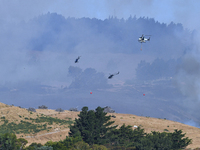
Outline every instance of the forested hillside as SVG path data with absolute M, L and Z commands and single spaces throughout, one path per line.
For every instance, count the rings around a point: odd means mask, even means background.
M 176 24 L 172 22 L 168 25 L 163 23 L 156 22 L 153 18 L 148 18 L 142 17 L 138 18 L 130 16 L 127 20 L 111 17 L 108 19 L 103 20 L 86 18 L 64 18 L 63 16 L 56 14 L 49 14 L 44 15 L 40 16 L 24 24 L 25 28 L 29 30 L 30 28 L 34 27 L 35 36 L 30 38 L 29 37 L 28 45 L 30 49 L 40 51 L 51 49 L 52 50 L 58 51 L 62 50 L 73 53 L 75 51 L 81 51 L 99 53 L 105 52 L 120 53 L 137 54 L 141 53 L 139 50 L 140 45 L 137 40 L 142 34 L 147 35 L 152 35 L 151 40 L 144 49 L 146 54 L 167 59 L 172 58 L 176 58 L 182 56 L 188 49 L 191 43 L 193 36 L 192 32 L 188 30 L 183 28 L 182 24 Z

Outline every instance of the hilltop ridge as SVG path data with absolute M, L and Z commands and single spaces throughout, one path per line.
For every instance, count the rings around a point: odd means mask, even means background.
M 3 120 L 8 120 L 7 125 L 10 123 L 21 124 L 19 123 L 29 122 L 37 126 L 40 131 L 36 132 L 29 130 L 24 130 L 25 133 L 20 133 L 23 130 L 18 130 L 17 129 L 18 133 L 15 133 L 19 139 L 19 137 L 25 138 L 28 142 L 27 146 L 34 142 L 44 144 L 49 140 L 55 141 L 64 140 L 68 134 L 69 130 L 68 125 L 64 122 L 60 123 L 55 121 L 73 121 L 76 117 L 77 119 L 80 112 L 75 112 L 66 110 L 63 112 L 58 112 L 54 110 L 50 109 L 36 109 L 36 112 L 31 112 L 24 108 L 21 108 L 0 103 L 1 122 L 0 125 L 3 126 Z M 192 144 L 186 148 L 195 148 L 199 147 L 200 139 L 200 129 L 198 128 L 187 125 L 177 122 L 164 119 L 146 117 L 142 116 L 138 116 L 130 114 L 109 113 L 107 114 L 116 117 L 111 117 L 111 120 L 116 122 L 114 124 L 120 126 L 124 124 L 133 126 L 133 129 L 138 126 L 139 126 L 145 130 L 145 132 L 150 133 L 151 131 L 168 132 L 172 132 L 176 129 L 182 130 L 186 137 L 192 138 Z M 40 127 L 46 124 L 46 129 Z M 48 121 L 52 118 L 52 124 Z M 47 120 L 40 120 L 46 118 L 50 118 Z M 53 120 L 53 118 L 56 119 L 57 120 Z M 70 124 L 71 122 L 67 122 Z

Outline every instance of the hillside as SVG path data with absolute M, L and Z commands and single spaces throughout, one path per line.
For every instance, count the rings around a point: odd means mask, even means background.
M 4 120 L 8 120 L 7 125 L 12 122 L 18 124 L 25 122 L 29 122 L 37 126 L 39 130 L 38 132 L 34 132 L 29 130 L 24 130 L 26 133 L 19 133 L 22 129 L 17 132 L 20 134 L 16 134 L 18 138 L 21 137 L 25 138 L 28 142 L 27 146 L 34 142 L 44 144 L 48 141 L 52 140 L 53 141 L 57 141 L 65 139 L 68 134 L 69 129 L 68 125 L 73 122 L 68 122 L 75 119 L 80 112 L 74 112 L 65 110 L 64 112 L 56 112 L 55 110 L 45 109 L 37 109 L 36 112 L 30 112 L 25 109 L 0 103 L 1 122 L 0 123 L 2 130 L 2 125 L 5 124 Z M 195 148 L 199 147 L 200 139 L 200 129 L 198 128 L 187 125 L 181 123 L 163 119 L 154 118 L 139 116 L 128 114 L 109 113 L 109 115 L 117 116 L 116 118 L 112 117 L 112 120 L 116 122 L 114 124 L 121 126 L 123 124 L 130 125 L 134 126 L 135 125 L 145 129 L 145 132 L 157 131 L 162 132 L 166 131 L 167 132 L 172 132 L 176 129 L 183 130 L 183 133 L 186 133 L 186 137 L 191 138 L 193 143 L 187 147 L 190 148 Z M 48 119 L 41 121 L 42 117 L 51 118 L 52 123 L 50 124 Z M 62 120 L 69 121 L 65 122 L 58 123 Z M 40 120 L 36 122 L 34 119 Z M 33 119 L 26 119 L 31 118 Z
M 48 116 L 44 115 L 41 113 L 31 112 L 24 108 L 21 108 L 0 103 L 0 111 L 1 115 L 0 128 L 0 132 L 2 133 L 11 132 L 16 134 L 18 138 L 21 137 L 26 139 L 29 141 L 28 145 L 32 143 L 33 142 L 41 142 L 43 145 L 46 141 L 50 140 L 57 140 L 61 139 L 61 136 L 57 137 L 56 138 L 56 133 L 62 130 L 62 134 L 65 133 L 65 137 L 64 135 L 62 139 L 64 139 L 68 132 L 68 128 L 69 124 L 73 123 L 71 119 L 66 117 L 65 118 L 64 120 L 63 120 L 56 118 L 56 114 L 59 113 L 54 111 L 55 116 L 53 117 Z M 39 140 L 44 138 L 42 137 L 45 137 L 45 141 L 41 140 L 41 141 Z M 53 138 L 51 135 L 54 134 Z M 47 137 L 44 135 L 48 135 Z

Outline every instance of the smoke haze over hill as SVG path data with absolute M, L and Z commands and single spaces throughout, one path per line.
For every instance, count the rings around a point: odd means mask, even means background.
M 162 118 L 166 118 L 178 121 L 192 120 L 198 122 L 200 118 L 197 114 L 199 103 L 199 96 L 198 92 L 199 86 L 199 74 L 200 64 L 198 60 L 199 56 L 198 41 L 198 31 L 186 29 L 186 27 L 196 28 L 196 25 L 191 25 L 180 17 L 180 12 L 173 14 L 174 18 L 181 18 L 182 23 L 174 23 L 171 19 L 170 15 L 165 19 L 169 21 L 158 21 L 162 14 L 150 17 L 162 8 L 166 1 L 157 10 L 151 9 L 157 6 L 156 1 L 137 1 L 137 3 L 132 1 L 114 2 L 112 3 L 105 0 L 98 3 L 100 7 L 91 7 L 91 3 L 84 4 L 80 1 L 74 2 L 64 9 L 65 2 L 58 1 L 57 5 L 53 7 L 54 1 L 44 1 L 37 9 L 32 2 L 28 1 L 21 3 L 26 6 L 21 9 L 18 8 L 19 3 L 10 3 L 9 9 L 16 7 L 17 10 L 9 11 L 4 8 L 0 9 L 1 20 L 0 27 L 0 43 L 1 47 L 0 56 L 0 93 L 1 102 L 9 104 L 20 105 L 23 107 L 35 107 L 44 104 L 51 108 L 58 108 L 67 109 L 78 106 L 79 109 L 84 106 L 89 106 L 92 110 L 98 106 L 110 106 L 118 112 Z M 140 50 L 141 45 L 137 40 L 142 34 L 151 35 L 151 40 L 142 45 L 143 51 Z M 173 13 L 176 7 L 171 0 L 165 8 L 166 9 L 173 8 Z M 117 73 L 119 70 L 120 74 L 114 77 L 110 81 L 108 78 L 109 74 Z M 148 16 L 142 13 L 144 9 L 149 10 L 148 18 L 142 16 Z M 78 56 L 81 56 L 79 63 L 73 63 Z M 185 7 L 186 3 L 179 1 L 175 2 L 179 4 Z M 94 16 L 90 16 L 95 9 L 98 8 Z M 137 16 L 133 15 L 136 10 L 140 11 Z M 80 10 L 75 12 L 70 5 Z M 185 17 L 189 19 L 191 15 L 189 12 Z M 105 3 L 105 11 L 100 11 Z M 61 12 L 54 13 L 59 7 Z M 138 9 L 138 5 L 142 5 L 143 9 Z M 29 16 L 25 13 L 29 7 Z M 6 0 L 2 4 L 9 4 Z M 84 16 L 81 16 L 81 12 L 84 12 Z M 196 7 L 192 4 L 190 8 Z M 138 4 L 131 8 L 133 4 Z M 78 6 L 76 2 L 80 2 Z M 93 94 L 89 94 L 92 90 Z

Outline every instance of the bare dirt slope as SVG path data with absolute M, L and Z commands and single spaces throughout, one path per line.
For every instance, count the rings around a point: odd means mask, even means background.
M 111 117 L 113 121 L 115 121 L 114 125 L 118 125 L 120 126 L 124 124 L 134 126 L 140 126 L 146 131 L 144 132 L 150 133 L 151 131 L 168 132 L 173 132 L 175 128 L 176 129 L 180 130 L 181 129 L 186 134 L 185 136 L 191 138 L 193 143 L 186 148 L 195 148 L 200 147 L 200 129 L 198 128 L 187 125 L 181 123 L 163 119 L 154 118 L 139 116 L 128 114 L 109 113 L 108 115 L 113 115 L 117 117 L 115 118 Z M 20 115 L 25 117 L 26 116 L 41 116 L 41 114 L 56 118 L 67 120 L 71 119 L 73 120 L 78 117 L 79 112 L 74 112 L 65 110 L 65 111 L 60 113 L 55 111 L 56 110 L 44 109 L 39 109 L 35 110 L 38 112 L 31 114 L 25 109 L 7 105 L 0 103 L 0 109 L 1 117 L 4 116 L 10 120 L 15 121 L 21 118 L 17 117 Z M 48 141 L 52 140 L 53 141 L 57 141 L 65 139 L 65 138 L 68 134 L 69 130 L 69 128 L 64 128 L 54 125 L 51 131 L 45 132 L 44 131 L 33 135 L 25 135 L 24 133 L 23 138 L 29 141 L 28 145 L 29 145 L 34 142 L 44 144 Z M 16 137 L 21 137 L 22 135 L 20 134 Z

